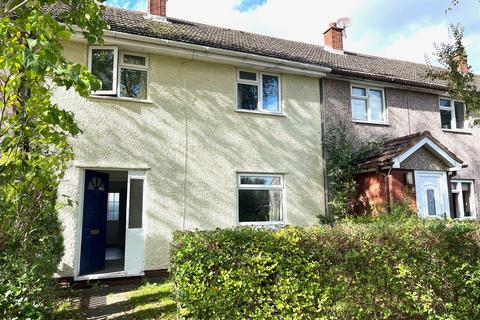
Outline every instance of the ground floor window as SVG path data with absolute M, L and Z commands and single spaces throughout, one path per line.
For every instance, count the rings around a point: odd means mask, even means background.
M 475 210 L 473 181 L 456 180 L 452 180 L 451 185 L 453 201 L 453 209 L 455 218 L 471 218 L 475 217 Z
M 238 175 L 239 215 L 239 222 L 247 224 L 278 223 L 283 222 L 283 191 L 284 183 L 282 175 L 242 174 Z

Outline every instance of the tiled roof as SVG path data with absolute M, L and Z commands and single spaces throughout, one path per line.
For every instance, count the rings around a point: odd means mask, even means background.
M 131 34 L 223 49 L 259 55 L 331 68 L 334 74 L 345 75 L 376 80 L 444 90 L 446 85 L 444 81 L 426 79 L 425 74 L 429 67 L 427 65 L 348 52 L 337 54 L 325 50 L 323 46 L 298 42 L 235 30 L 170 18 L 165 22 L 144 18 L 145 13 L 106 6 L 103 19 L 110 25 L 111 30 Z M 54 13 L 59 13 L 63 8 L 57 5 L 53 9 Z
M 389 166 L 393 164 L 393 159 L 399 156 L 414 146 L 424 138 L 428 138 L 429 139 L 454 159 L 461 164 L 464 162 L 456 155 L 447 148 L 439 141 L 433 137 L 429 131 L 425 131 L 385 141 L 381 147 L 378 153 L 374 155 L 359 165 L 360 169 L 374 168 L 379 167 Z

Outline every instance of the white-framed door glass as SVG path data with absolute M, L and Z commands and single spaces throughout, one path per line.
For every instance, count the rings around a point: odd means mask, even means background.
M 145 173 L 142 171 L 129 171 L 128 176 L 127 195 L 126 228 L 125 255 L 125 272 L 130 275 L 140 274 L 144 269 L 144 214 L 145 194 L 144 190 L 145 186 Z

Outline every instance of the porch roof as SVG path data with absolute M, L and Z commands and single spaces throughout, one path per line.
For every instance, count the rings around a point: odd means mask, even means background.
M 451 151 L 439 141 L 433 137 L 429 131 L 424 131 L 385 141 L 378 152 L 359 165 L 359 169 L 368 169 L 382 167 L 400 168 L 400 164 L 419 149 L 425 146 L 433 153 L 443 161 L 449 164 L 450 170 L 455 171 L 460 170 L 468 165 L 455 154 Z

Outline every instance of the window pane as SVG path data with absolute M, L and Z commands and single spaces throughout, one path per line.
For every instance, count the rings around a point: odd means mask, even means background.
M 464 210 L 464 215 L 465 217 L 469 217 L 472 216 L 471 208 L 470 204 L 471 198 L 471 184 L 469 183 L 462 183 L 463 206 Z
M 132 55 L 126 54 L 124 54 L 123 57 L 123 63 L 128 64 L 142 66 L 146 66 L 146 58 L 141 56 Z
M 463 103 L 459 102 L 454 102 L 455 110 L 456 124 L 456 128 L 458 129 L 462 129 L 464 128 L 465 118 L 465 108 Z
M 238 84 L 238 108 L 240 109 L 251 110 L 257 110 L 258 102 L 258 86 L 254 85 Z
M 129 228 L 131 229 L 138 228 L 142 228 L 142 222 L 143 200 L 143 180 L 139 179 L 131 179 L 130 182 L 129 215 Z
M 239 78 L 243 80 L 257 81 L 257 78 L 256 73 L 243 71 L 240 71 L 239 74 Z
M 279 111 L 279 79 L 275 76 L 263 75 L 263 109 L 268 110 L 275 111 Z
M 265 176 L 241 176 L 240 180 L 241 184 L 248 185 L 281 185 L 281 177 Z
M 92 68 L 91 73 L 97 77 L 102 83 L 102 87 L 101 90 L 113 90 L 114 58 L 114 50 L 110 49 L 92 49 Z
M 460 206 L 459 197 L 459 193 L 452 193 L 453 199 L 453 218 L 460 218 L 460 209 L 459 204 Z
M 352 99 L 352 118 L 355 120 L 367 120 L 367 105 L 366 100 L 356 99 Z
M 371 120 L 376 121 L 384 121 L 383 102 L 383 98 L 382 91 L 376 90 L 369 90 L 369 103 L 371 115 Z
M 121 71 L 120 97 L 126 97 L 143 99 L 147 99 L 147 71 L 137 70 L 122 68 Z
M 352 88 L 352 95 L 357 96 L 362 96 L 366 97 L 367 96 L 366 91 L 366 89 L 365 88 L 353 87 Z
M 273 221 L 281 221 L 281 213 L 282 191 L 278 190 L 239 190 L 239 222 L 250 222 Z
M 452 121 L 451 111 L 445 110 L 440 110 L 441 118 L 441 125 L 443 129 L 451 129 L 451 119 Z
M 450 102 L 450 100 L 442 99 L 440 99 L 440 106 L 443 107 L 451 107 Z
M 428 214 L 431 215 L 436 215 L 436 207 L 435 198 L 435 194 L 434 190 L 427 190 L 427 194 L 428 210 Z
M 107 210 L 107 220 L 110 221 L 117 221 L 119 216 L 119 193 L 109 193 L 108 195 Z

